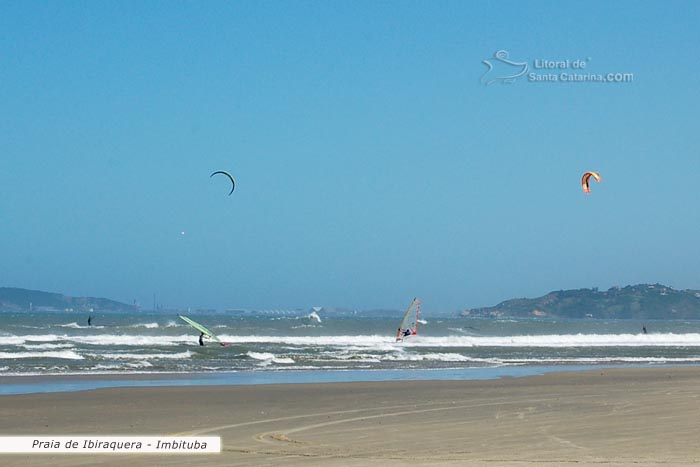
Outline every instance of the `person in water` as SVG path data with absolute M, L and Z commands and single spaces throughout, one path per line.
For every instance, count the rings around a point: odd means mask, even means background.
M 647 330 L 645 325 L 643 325 L 642 330 L 643 330 L 643 334 L 647 334 Z
M 91 314 L 88 318 L 87 322 L 89 327 L 90 326 L 92 325 L 92 318 Z
M 199 337 L 199 344 L 200 346 L 204 346 L 204 342 L 203 339 L 205 335 L 203 332 L 202 332 Z

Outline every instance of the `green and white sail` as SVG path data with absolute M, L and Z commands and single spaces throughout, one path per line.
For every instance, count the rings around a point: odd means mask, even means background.
M 178 315 L 180 319 L 181 319 L 197 330 L 199 331 L 208 337 L 222 344 L 222 343 L 218 337 L 206 327 L 183 315 Z

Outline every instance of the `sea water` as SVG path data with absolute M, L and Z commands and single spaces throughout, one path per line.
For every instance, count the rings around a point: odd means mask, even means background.
M 0 313 L 0 376 L 25 375 L 61 375 L 194 373 L 205 374 L 242 373 L 243 377 L 261 373 L 287 375 L 310 370 L 317 372 L 345 371 L 349 372 L 441 370 L 446 373 L 474 369 L 556 366 L 561 368 L 599 365 L 700 364 L 700 321 L 650 321 L 612 320 L 478 319 L 447 315 L 431 316 L 424 312 L 418 335 L 397 343 L 395 337 L 401 313 L 358 313 L 281 311 L 191 312 L 188 316 L 206 326 L 230 346 L 223 347 L 212 341 L 201 347 L 198 342 L 199 333 L 178 318 L 176 312 L 94 313 L 91 327 L 87 323 L 87 315 L 67 312 Z

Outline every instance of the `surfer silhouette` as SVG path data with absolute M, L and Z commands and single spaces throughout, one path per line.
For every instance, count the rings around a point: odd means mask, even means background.
M 205 334 L 202 332 L 199 337 L 199 344 L 200 346 L 204 346 L 203 337 L 204 339 Z
M 645 325 L 643 325 L 642 330 L 643 330 L 643 334 L 647 334 L 647 330 Z
M 87 322 L 89 327 L 90 326 L 92 325 L 92 318 L 91 314 L 88 318 Z

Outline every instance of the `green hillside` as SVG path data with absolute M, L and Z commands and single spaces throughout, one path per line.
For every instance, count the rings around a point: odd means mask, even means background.
M 87 297 L 73 297 L 56 293 L 52 293 L 18 288 L 0 287 L 0 311 L 71 311 L 87 312 L 98 311 L 137 311 L 137 307 L 123 303 L 103 298 Z
M 462 316 L 479 317 L 580 318 L 611 319 L 700 319 L 700 290 L 678 290 L 659 284 L 641 284 L 622 288 L 614 287 L 606 291 L 595 289 L 564 290 L 551 292 L 542 297 L 530 299 L 525 298 L 507 300 L 495 306 L 466 310 L 461 313 Z

